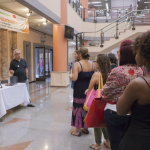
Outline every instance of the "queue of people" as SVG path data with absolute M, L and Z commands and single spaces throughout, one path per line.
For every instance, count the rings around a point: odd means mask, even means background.
M 71 134 L 78 137 L 82 135 L 82 132 L 89 135 L 89 131 L 86 124 L 85 125 L 84 119 L 87 113 L 83 108 L 86 98 L 87 93 L 94 88 L 95 90 L 98 88 L 99 80 L 100 80 L 98 72 L 101 72 L 104 86 L 102 92 L 101 99 L 107 103 L 104 110 L 104 115 L 106 126 L 106 128 L 94 128 L 95 144 L 89 145 L 91 149 L 100 150 L 101 145 L 102 141 L 101 138 L 103 133 L 105 140 L 104 145 L 112 150 L 146 150 L 150 149 L 149 141 L 150 139 L 150 121 L 149 117 L 150 113 L 149 108 L 150 110 L 150 91 L 150 73 L 149 75 L 150 67 L 150 30 L 149 32 L 144 33 L 135 39 L 135 41 L 130 40 L 126 40 L 121 43 L 119 51 L 117 52 L 118 56 L 118 61 L 114 54 L 101 54 L 97 55 L 94 62 L 90 61 L 89 58 L 90 56 L 87 48 L 81 47 L 78 52 L 78 56 L 79 60 L 74 65 L 72 68 L 73 72 L 69 76 L 74 82 L 73 106 L 72 115 L 71 126 L 77 127 L 75 131 L 71 132 Z M 144 70 L 146 70 L 146 76 Z

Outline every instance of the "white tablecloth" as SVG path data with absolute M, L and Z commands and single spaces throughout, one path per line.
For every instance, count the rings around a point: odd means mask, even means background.
M 17 85 L 13 86 L 7 86 L 3 85 L 2 84 L 3 88 L 0 88 L 0 118 L 6 114 L 8 112 L 5 110 L 8 110 L 19 105 L 20 104 L 24 103 L 24 105 L 25 107 L 28 103 L 29 105 L 29 94 L 25 83 L 18 83 Z

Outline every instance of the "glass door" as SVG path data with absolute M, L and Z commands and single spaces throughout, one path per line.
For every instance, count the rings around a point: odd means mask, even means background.
M 45 75 L 46 77 L 50 77 L 49 68 L 49 51 L 50 50 L 46 49 L 45 58 Z
M 50 74 L 52 70 L 52 62 L 53 64 L 52 59 L 52 50 L 48 49 L 46 49 L 45 53 L 46 51 L 45 56 L 45 75 L 46 77 L 50 77 Z
M 40 47 L 36 48 L 36 52 L 35 50 L 36 54 L 36 81 L 45 81 L 45 48 L 43 47 Z

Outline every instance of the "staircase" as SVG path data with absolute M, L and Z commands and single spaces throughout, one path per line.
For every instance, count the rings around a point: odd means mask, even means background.
M 86 32 L 78 33 L 76 39 L 77 39 L 76 42 L 77 48 L 82 46 L 87 47 L 89 51 L 91 56 L 91 61 L 97 54 L 102 53 L 108 53 L 112 50 L 120 46 L 121 42 L 126 39 L 134 39 L 139 35 L 148 30 L 150 30 L 150 10 L 148 9 L 144 10 L 136 10 L 132 11 L 120 18 L 111 23 L 105 27 L 97 31 L 91 32 Z

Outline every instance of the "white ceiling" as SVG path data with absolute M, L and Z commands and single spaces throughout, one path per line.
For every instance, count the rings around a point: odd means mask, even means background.
M 0 7 L 17 15 L 20 15 L 21 16 L 29 19 L 29 27 L 31 28 L 47 34 L 52 35 L 53 35 L 53 26 L 52 22 L 48 21 L 47 24 L 48 25 L 44 25 L 43 22 L 46 20 L 41 16 L 39 15 L 34 12 L 32 12 L 32 13 L 28 18 L 26 15 L 29 11 L 30 10 L 26 7 L 22 5 L 14 0 L 0 0 Z M 38 26 L 39 25 L 41 26 Z

